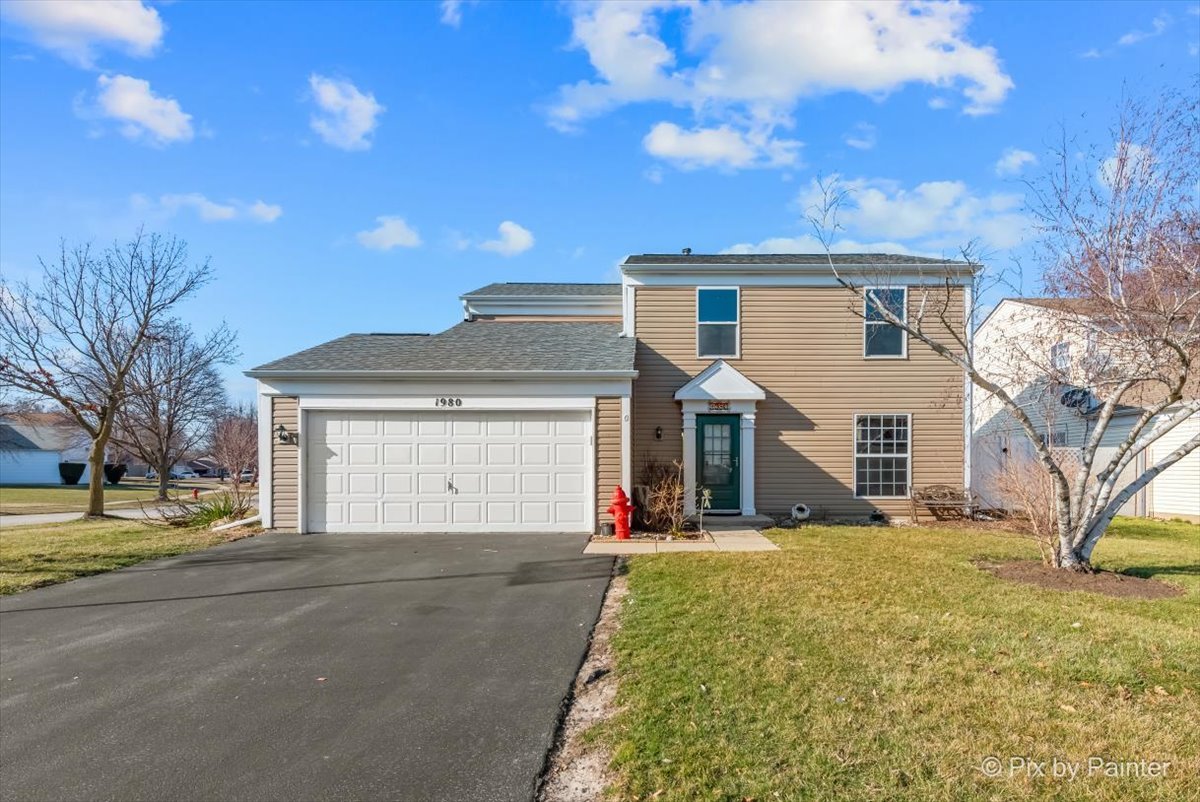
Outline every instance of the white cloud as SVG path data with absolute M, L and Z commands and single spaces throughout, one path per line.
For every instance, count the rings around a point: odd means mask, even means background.
M 1134 29 L 1121 36 L 1117 41 L 1117 46 L 1129 46 L 1160 35 L 1166 31 L 1172 20 L 1170 15 L 1164 12 L 1155 16 L 1152 21 L 1150 30 Z
M 859 178 L 839 181 L 839 185 L 849 193 L 839 213 L 839 221 L 846 231 L 861 238 L 884 239 L 908 243 L 911 248 L 924 252 L 955 250 L 976 238 L 995 249 L 1008 249 L 1020 244 L 1029 230 L 1031 222 L 1021 209 L 1023 200 L 1022 195 L 1010 193 L 976 193 L 962 181 L 928 181 L 908 189 L 893 180 Z M 821 200 L 821 190 L 815 179 L 799 196 L 798 201 L 806 216 Z
M 281 206 L 274 204 L 268 204 L 260 200 L 258 200 L 246 209 L 247 214 L 252 218 L 261 222 L 274 222 L 283 214 L 283 210 Z
M 817 253 L 823 252 L 824 248 L 819 239 L 814 235 L 803 235 L 796 237 L 781 237 L 769 238 L 756 243 L 739 243 L 722 250 L 721 253 L 732 254 Z M 829 250 L 834 253 L 885 253 L 936 256 L 941 255 L 917 251 L 902 243 L 888 241 L 876 242 L 861 242 L 851 239 L 842 239 L 832 242 Z
M 312 129 L 329 145 L 346 150 L 363 150 L 371 148 L 370 136 L 378 125 L 378 117 L 387 109 L 377 102 L 373 94 L 361 92 L 355 85 L 348 81 L 325 77 L 314 73 L 310 76 L 309 81 L 312 97 L 320 111 L 309 118 Z
M 421 239 L 417 231 L 409 226 L 403 218 L 396 216 L 380 216 L 375 219 L 378 224 L 374 229 L 358 232 L 356 238 L 361 245 L 370 249 L 386 251 L 398 247 L 412 248 L 421 245 Z
M 1086 59 L 1098 59 L 1103 57 L 1104 55 L 1098 48 L 1091 48 L 1079 54 L 1079 58 Z
M 136 212 L 145 215 L 153 215 L 165 218 L 173 217 L 183 210 L 192 210 L 203 222 L 221 222 L 243 220 L 264 223 L 275 222 L 283 213 L 282 206 L 265 203 L 261 200 L 249 203 L 234 199 L 223 202 L 212 201 L 202 194 L 194 193 L 163 194 L 155 201 L 143 195 L 134 195 L 131 200 L 131 204 Z
M 877 143 L 877 130 L 875 126 L 864 122 L 859 122 L 845 135 L 843 140 L 845 144 L 851 147 L 862 150 L 869 150 L 874 148 Z
M 1022 172 L 1026 166 L 1036 164 L 1038 160 L 1034 153 L 1024 150 L 1010 147 L 1005 150 L 995 165 L 995 173 L 1001 176 L 1016 175 Z
M 675 164 L 683 169 L 706 167 L 737 169 L 753 167 L 770 167 L 795 164 L 798 141 L 771 138 L 765 130 L 742 132 L 725 125 L 714 128 L 697 128 L 687 131 L 672 123 L 660 122 L 653 127 L 642 141 L 646 151 L 652 155 Z
M 1144 146 L 1134 143 L 1122 142 L 1114 149 L 1114 153 L 1100 164 L 1097 177 L 1102 184 L 1110 188 L 1117 182 L 1126 185 L 1132 180 L 1153 167 L 1152 155 Z
M 132 56 L 145 57 L 153 54 L 163 40 L 164 26 L 157 10 L 137 0 L 7 0 L 0 4 L 0 15 L 24 29 L 36 44 L 81 67 L 92 68 L 99 48 L 114 48 Z
M 443 24 L 456 28 L 461 26 L 463 10 L 464 5 L 474 5 L 477 0 L 442 0 L 440 6 L 441 14 L 440 19 Z
M 572 5 L 573 36 L 571 45 L 585 51 L 595 72 L 595 79 L 562 86 L 548 112 L 549 124 L 561 130 L 575 130 L 587 119 L 632 102 L 665 102 L 692 109 L 695 131 L 721 130 L 723 126 L 771 141 L 776 127 L 792 127 L 794 109 L 803 98 L 853 91 L 878 99 L 911 83 L 962 93 L 966 114 L 981 114 L 996 110 L 1013 85 L 993 48 L 972 43 L 966 33 L 973 9 L 961 3 L 870 3 L 848 2 L 792 3 L 727 3 L 613 2 Z M 659 33 L 664 23 L 682 26 L 685 42 L 676 50 Z M 728 167 L 728 158 L 713 163 Z
M 513 256 L 529 250 L 534 244 L 534 236 L 529 230 L 512 221 L 504 221 L 498 226 L 499 238 L 486 241 L 479 245 L 480 249 L 497 253 L 506 256 Z
M 155 95 L 148 81 L 124 75 L 100 75 L 97 80 L 97 92 L 94 102 L 77 104 L 77 114 L 86 119 L 106 118 L 118 122 L 120 132 L 127 138 L 156 146 L 192 140 L 194 133 L 191 116 L 183 111 L 176 99 Z
M 656 166 L 652 166 L 643 172 L 643 177 L 648 181 L 654 184 L 661 184 L 664 176 L 662 169 Z

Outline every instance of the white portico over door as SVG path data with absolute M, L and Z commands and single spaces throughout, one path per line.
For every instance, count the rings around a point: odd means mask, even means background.
M 717 360 L 677 391 L 673 397 L 682 404 L 684 481 L 688 491 L 685 495 L 685 514 L 696 513 L 696 488 L 709 484 L 730 482 L 733 486 L 713 495 L 718 498 L 735 500 L 736 508 L 727 509 L 715 505 L 712 511 L 756 515 L 754 496 L 755 478 L 754 452 L 756 404 L 765 398 L 765 392 L 724 360 Z

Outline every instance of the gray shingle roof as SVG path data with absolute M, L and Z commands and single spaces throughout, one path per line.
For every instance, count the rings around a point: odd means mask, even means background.
M 604 296 L 621 296 L 621 285 L 617 283 L 536 283 L 511 282 L 507 283 L 494 283 L 465 294 L 463 297 L 507 297 Z
M 43 450 L 41 446 L 26 436 L 11 425 L 6 423 L 0 423 L 0 450 L 13 451 Z
M 461 323 L 442 333 L 429 335 L 351 334 L 254 368 L 248 374 L 275 372 L 452 372 L 633 371 L 635 339 L 621 337 L 621 324 L 594 322 L 509 322 L 475 321 Z
M 645 254 L 628 256 L 623 264 L 632 266 L 645 265 L 819 265 L 828 264 L 829 257 L 823 253 L 799 254 Z M 832 254 L 833 264 L 846 265 L 965 265 L 969 263 L 959 261 L 898 254 L 870 253 Z

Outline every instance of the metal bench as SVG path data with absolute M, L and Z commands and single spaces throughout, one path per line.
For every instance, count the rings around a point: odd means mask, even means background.
M 911 521 L 918 524 L 920 511 L 922 507 L 937 520 L 958 519 L 970 518 L 975 505 L 971 495 L 964 488 L 945 485 L 930 485 L 923 488 L 914 489 L 910 497 Z

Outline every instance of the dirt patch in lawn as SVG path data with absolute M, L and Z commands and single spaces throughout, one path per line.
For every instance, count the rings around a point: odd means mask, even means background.
M 622 564 L 619 564 L 607 591 L 586 657 L 574 683 L 568 709 L 537 798 L 538 802 L 592 802 L 603 798 L 605 789 L 613 782 L 608 766 L 611 755 L 603 746 L 586 738 L 589 729 L 613 715 L 617 683 L 613 674 L 614 662 L 611 639 L 619 626 L 618 618 L 621 605 L 628 593 L 628 585 Z
M 980 560 L 976 562 L 977 567 L 1005 580 L 1061 591 L 1087 591 L 1117 598 L 1156 599 L 1174 598 L 1185 592 L 1178 587 L 1156 580 L 1107 571 L 1100 571 L 1093 573 L 1082 573 L 1053 568 L 1037 561 L 1030 560 L 994 562 Z

